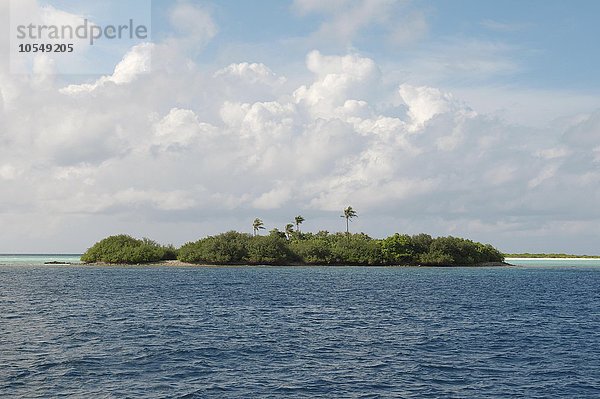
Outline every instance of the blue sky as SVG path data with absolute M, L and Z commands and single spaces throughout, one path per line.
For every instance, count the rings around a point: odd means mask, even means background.
M 439 46 L 443 47 L 450 41 L 479 40 L 507 47 L 505 57 L 517 65 L 516 71 L 485 77 L 482 82 L 536 88 L 571 89 L 595 92 L 599 89 L 600 53 L 594 38 L 600 37 L 600 27 L 596 19 L 600 12 L 600 3 L 593 1 L 568 2 L 556 0 L 513 1 L 442 0 L 433 2 L 429 1 L 400 2 L 392 8 L 391 24 L 402 23 L 404 16 L 414 12 L 422 12 L 426 20 L 426 32 L 413 42 L 397 47 L 387 44 L 387 30 L 375 23 L 366 27 L 345 43 L 324 44 L 340 50 L 350 45 L 360 52 L 386 62 L 400 62 L 429 49 L 433 52 Z M 213 11 L 215 20 L 219 26 L 219 32 L 201 58 L 208 62 L 223 53 L 223 49 L 235 44 L 264 47 L 264 59 L 255 60 L 262 62 L 303 60 L 304 56 L 301 46 L 287 48 L 289 41 L 309 36 L 329 17 L 319 12 L 301 16 L 290 1 L 266 0 L 258 2 L 238 1 L 198 2 Z M 173 1 L 153 0 L 153 31 L 157 37 L 170 34 L 172 29 L 165 17 Z M 461 84 L 481 84 L 482 80 L 465 78 Z
M 401 63 L 427 53 L 432 55 L 448 47 L 452 51 L 463 42 L 476 41 L 496 47 L 495 53 L 500 59 L 514 64 L 512 69 L 507 68 L 491 73 L 444 77 L 448 85 L 476 85 L 487 84 L 539 89 L 561 89 L 595 93 L 600 89 L 600 57 L 594 38 L 600 37 L 600 28 L 595 19 L 600 11 L 600 3 L 593 1 L 579 1 L 572 3 L 558 0 L 506 1 L 501 2 L 468 0 L 452 1 L 400 1 L 390 7 L 389 25 L 402 25 L 415 14 L 422 15 L 426 26 L 423 32 L 409 42 L 398 45 L 389 44 L 389 27 L 382 27 L 379 21 L 366 25 L 348 40 L 324 41 L 317 47 L 338 51 L 351 48 L 384 63 Z M 330 14 L 321 12 L 301 13 L 292 1 L 266 0 L 258 2 L 225 0 L 227 1 L 191 1 L 208 10 L 219 27 L 218 33 L 196 58 L 200 63 L 235 62 L 237 58 L 253 54 L 256 62 L 284 65 L 303 62 L 305 53 L 313 49 L 317 43 L 305 40 L 331 18 Z M 110 6 L 102 6 L 95 2 L 74 2 L 70 0 L 46 0 L 45 3 L 67 10 L 93 15 L 99 21 L 120 21 L 123 15 L 137 16 L 152 3 L 152 31 L 157 41 L 174 34 L 174 28 L 169 20 L 169 11 L 176 2 L 168 0 L 138 0 L 127 2 L 108 2 Z M 105 59 L 107 65 L 114 64 L 119 59 Z
M 30 64 L 6 65 L 13 50 L 8 31 L 0 39 L 0 115 L 0 242 L 0 252 L 79 252 L 107 234 L 125 233 L 177 244 L 228 229 L 248 231 L 255 216 L 263 219 L 268 228 L 281 228 L 299 213 L 306 217 L 306 230 L 342 230 L 340 211 L 350 204 L 360 213 L 352 228 L 379 237 L 398 232 L 462 236 L 491 243 L 505 251 L 596 253 L 600 230 L 600 55 L 597 50 L 599 1 L 426 1 L 414 0 L 174 1 L 158 0 L 112 1 L 18 0 L 26 16 L 45 22 L 80 23 L 85 17 L 100 25 L 152 17 L 152 40 L 102 42 L 92 49 L 79 44 L 73 55 L 30 54 Z M 0 25 L 8 26 L 8 0 L 0 0 Z M 77 73 L 64 73 L 63 67 L 76 67 Z

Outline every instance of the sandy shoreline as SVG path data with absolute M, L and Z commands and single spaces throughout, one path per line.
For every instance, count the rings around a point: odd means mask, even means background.
M 301 264 L 273 265 L 258 265 L 236 264 L 205 264 L 189 263 L 176 260 L 169 260 L 169 261 L 135 264 L 114 264 L 98 262 L 96 263 L 75 263 L 70 265 L 99 266 L 153 266 L 162 267 L 166 266 L 181 267 L 197 267 L 220 268 L 226 267 L 229 268 L 266 267 L 442 267 L 446 268 L 457 267 L 492 267 L 515 266 L 505 262 L 488 262 L 483 264 L 473 265 L 457 266 L 449 265 L 445 266 L 415 265 L 323 265 Z

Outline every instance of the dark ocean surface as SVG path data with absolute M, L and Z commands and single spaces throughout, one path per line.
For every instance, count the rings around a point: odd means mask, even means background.
M 13 265 L 0 265 L 0 397 L 52 398 L 61 397 L 88 398 L 447 398 L 600 398 L 600 265 L 535 266 L 483 268 L 250 267 L 226 268 L 190 267 L 117 267 Z

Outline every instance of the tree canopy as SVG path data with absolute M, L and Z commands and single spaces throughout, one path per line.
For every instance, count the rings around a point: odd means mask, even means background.
M 349 224 L 350 220 L 358 216 L 357 212 L 350 206 L 348 206 L 348 207 L 344 209 L 343 213 L 344 214 L 339 217 L 345 218 L 346 222 L 346 232 L 348 235 L 349 231 Z
M 177 252 L 173 246 L 163 246 L 147 238 L 137 239 L 127 235 L 114 235 L 106 238 L 98 242 L 88 249 L 81 258 L 82 261 L 88 263 L 114 263 L 133 264 L 155 262 L 165 260 L 176 259 Z
M 331 234 L 327 232 L 294 234 L 290 237 L 274 228 L 268 236 L 256 236 L 232 231 L 185 244 L 179 251 L 178 259 L 185 262 L 215 264 L 259 264 L 278 265 L 295 264 L 318 265 L 399 265 L 466 266 L 490 262 L 500 262 L 504 259 L 502 254 L 489 244 L 483 244 L 456 237 L 445 237 L 433 238 L 425 233 L 416 235 L 396 234 L 384 239 L 376 239 L 362 233 L 355 234 L 339 233 Z
M 265 229 L 264 224 L 262 220 L 258 218 L 255 218 L 253 222 L 253 231 L 254 235 L 257 235 L 260 230 Z
M 265 236 L 256 235 L 258 231 L 265 228 L 261 219 L 256 219 L 253 224 L 254 234 L 250 234 L 231 231 L 187 243 L 177 250 L 172 246 L 163 246 L 147 238 L 137 239 L 127 235 L 110 236 L 93 245 L 81 258 L 83 262 L 125 263 L 130 264 L 155 262 L 172 259 L 177 259 L 183 262 L 203 264 L 294 265 L 414 265 L 449 266 L 465 266 L 504 261 L 504 255 L 492 246 L 453 236 L 433 238 L 427 234 L 410 235 L 397 233 L 383 239 L 373 238 L 365 234 L 335 233 L 331 234 L 325 230 L 315 233 L 302 233 L 294 229 L 291 223 L 286 226 L 284 232 L 274 228 Z M 356 217 L 356 212 L 349 206 L 345 211 L 344 217 Z

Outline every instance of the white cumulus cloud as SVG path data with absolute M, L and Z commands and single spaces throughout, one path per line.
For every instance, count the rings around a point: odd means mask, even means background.
M 295 85 L 279 70 L 254 61 L 205 66 L 194 61 L 182 47 L 170 46 L 168 42 L 132 47 L 109 75 L 86 84 L 66 86 L 52 80 L 37 85 L 30 76 L 13 77 L 0 68 L 0 89 L 4 105 L 0 107 L 0 224 L 20 226 L 40 220 L 47 225 L 38 242 L 54 239 L 65 225 L 74 231 L 68 235 L 78 249 L 119 228 L 178 243 L 229 228 L 246 229 L 254 217 L 261 217 L 272 227 L 282 228 L 295 214 L 303 213 L 316 229 L 340 230 L 339 211 L 349 204 L 360 212 L 354 227 L 378 236 L 399 231 L 465 235 L 516 246 L 528 232 L 547 237 L 549 229 L 573 226 L 580 236 L 593 233 L 593 225 L 582 222 L 600 219 L 598 208 L 599 113 L 585 113 L 553 129 L 533 130 L 472 109 L 459 96 L 439 87 L 391 78 L 375 60 L 355 50 L 334 55 L 312 50 L 305 57 L 303 81 Z M 31 236 L 31 230 L 20 228 L 0 230 L 0 242 L 18 243 Z M 173 21 L 180 21 L 184 32 L 195 28 L 186 24 L 186 3 L 177 3 Z M 302 2 L 308 11 L 321 7 L 318 3 Z M 204 27 L 206 39 L 217 31 Z

